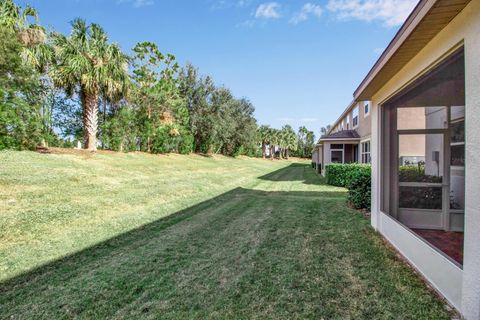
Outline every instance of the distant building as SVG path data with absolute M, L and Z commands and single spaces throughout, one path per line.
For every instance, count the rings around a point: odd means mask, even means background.
M 321 174 L 325 173 L 325 165 L 332 163 L 371 163 L 370 151 L 371 131 L 370 108 L 369 102 L 352 102 L 345 110 L 328 132 L 319 139 L 315 149 L 318 155 L 316 159 L 317 169 Z

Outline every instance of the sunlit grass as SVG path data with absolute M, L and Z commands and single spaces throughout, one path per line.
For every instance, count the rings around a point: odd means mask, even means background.
M 140 154 L 99 154 L 92 157 L 73 155 L 43 155 L 27 152 L 2 152 L 0 156 L 0 238 L 0 318 L 56 318 L 143 318 L 148 319 L 223 318 L 403 319 L 445 319 L 449 317 L 442 302 L 429 292 L 423 283 L 388 249 L 362 216 L 345 206 L 345 189 L 326 186 L 305 161 L 271 161 L 258 159 L 169 155 L 155 156 Z
M 60 154 L 46 155 L 29 152 L 0 152 L 0 159 L 0 238 L 0 280 L 8 278 L 49 261 L 79 250 L 170 214 L 239 186 L 246 186 L 261 175 L 288 165 L 290 162 L 268 161 L 247 158 L 235 159 L 220 156 L 206 157 L 195 155 L 186 156 L 176 155 L 159 156 L 144 154 L 127 154 L 115 153 L 99 154 L 87 158 L 76 155 Z

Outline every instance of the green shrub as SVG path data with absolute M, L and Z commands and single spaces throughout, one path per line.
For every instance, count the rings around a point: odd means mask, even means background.
M 334 186 L 344 187 L 349 189 L 348 196 L 348 200 L 354 208 L 359 209 L 365 208 L 370 209 L 371 199 L 371 166 L 364 164 L 330 164 L 325 166 L 327 183 Z
M 357 209 L 370 209 L 371 205 L 371 166 L 367 165 L 359 167 L 355 170 L 350 171 L 348 178 L 348 183 L 347 187 L 349 191 L 348 192 L 348 200 L 353 207 Z
M 351 173 L 363 169 L 361 168 L 370 167 L 369 165 L 359 164 L 329 164 L 325 166 L 326 180 L 328 184 L 335 186 L 343 187 L 347 188 L 348 186 Z
M 421 182 L 438 183 L 442 183 L 442 178 L 437 176 L 429 175 L 425 174 L 425 164 L 418 164 L 414 165 L 403 165 L 399 167 L 399 182 Z

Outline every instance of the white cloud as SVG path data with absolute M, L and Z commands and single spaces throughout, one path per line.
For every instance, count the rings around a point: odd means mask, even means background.
M 152 5 L 155 3 L 154 0 L 118 0 L 117 3 L 131 3 L 134 8 L 138 8 Z
M 296 118 L 288 117 L 284 117 L 282 118 L 278 118 L 277 120 L 281 122 L 288 123 L 303 124 L 307 123 L 311 123 L 319 121 L 319 119 L 317 118 Z
M 305 123 L 309 123 L 316 122 L 320 119 L 314 118 L 304 118 L 300 119 L 300 122 Z
M 252 0 L 210 0 L 211 6 L 210 4 L 210 9 L 213 10 L 218 10 L 235 7 L 240 8 L 246 7 L 250 5 Z
M 302 22 L 307 20 L 309 17 L 311 15 L 315 17 L 319 17 L 321 16 L 323 11 L 321 7 L 318 5 L 310 3 L 306 3 L 301 9 L 301 10 L 294 14 L 292 18 L 290 19 L 290 23 L 294 24 L 298 24 Z
M 375 20 L 383 22 L 386 26 L 391 27 L 401 25 L 405 20 L 418 2 L 418 0 L 328 0 L 327 9 L 337 14 L 338 19 L 355 19 L 369 22 Z
M 281 118 L 276 119 L 281 122 L 291 122 L 296 121 L 296 119 L 289 117 L 285 117 Z
M 268 3 L 264 3 L 260 5 L 259 5 L 254 14 L 255 18 L 273 19 L 277 19 L 281 17 L 280 11 L 281 5 L 276 2 L 272 2 Z

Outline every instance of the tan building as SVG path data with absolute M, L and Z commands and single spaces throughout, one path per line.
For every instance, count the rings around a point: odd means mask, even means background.
M 323 174 L 325 173 L 324 166 L 333 163 L 371 163 L 371 157 L 370 153 L 371 145 L 371 131 L 370 102 L 352 102 L 333 125 L 326 135 L 322 136 L 317 143 L 312 161 L 316 163 L 317 171 Z
M 467 319 L 480 319 L 480 132 L 480 0 L 421 0 L 354 93 L 354 101 L 344 112 L 327 135 L 321 138 L 317 147 L 320 166 L 333 162 L 364 162 L 361 144 L 368 141 L 370 145 L 368 157 L 372 164 L 372 182 L 371 225 L 380 233 L 415 267 L 421 275 Z M 367 103 L 369 107 L 369 117 L 362 117 L 362 108 Z M 354 108 L 358 108 L 359 124 L 351 120 L 357 114 Z

